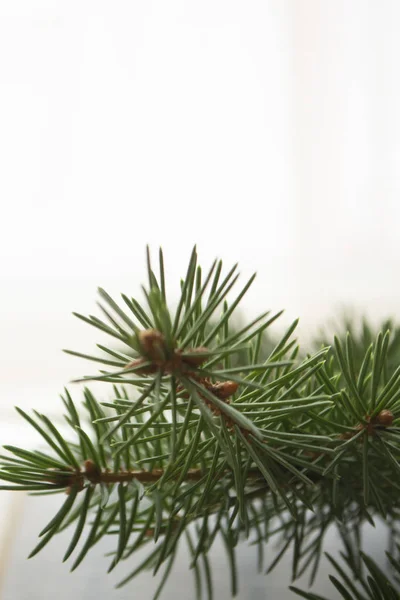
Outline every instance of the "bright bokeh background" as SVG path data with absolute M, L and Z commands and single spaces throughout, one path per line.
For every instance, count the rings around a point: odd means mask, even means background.
M 256 269 L 258 277 L 242 306 L 249 317 L 268 308 L 287 310 L 284 324 L 300 315 L 302 336 L 306 336 L 342 306 L 352 306 L 376 319 L 399 312 L 400 123 L 399 114 L 400 4 L 395 0 L 252 0 L 154 1 L 3 0 L 0 4 L 0 194 L 2 205 L 0 229 L 1 293 L 0 334 L 0 430 L 4 443 L 15 441 L 21 429 L 12 406 L 37 407 L 55 415 L 60 407 L 56 396 L 71 378 L 87 371 L 87 365 L 60 352 L 62 347 L 89 351 L 97 340 L 96 332 L 70 316 L 71 311 L 93 312 L 98 284 L 115 294 L 124 291 L 135 296 L 144 277 L 144 244 L 164 248 L 171 282 L 182 276 L 193 244 L 197 243 L 201 261 L 208 266 L 216 255 L 230 265 L 239 260 L 244 281 Z

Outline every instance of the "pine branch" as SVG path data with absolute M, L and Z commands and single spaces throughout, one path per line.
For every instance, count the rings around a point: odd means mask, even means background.
M 207 596 L 212 594 L 211 567 L 206 556 L 218 536 L 224 541 L 230 566 L 232 593 L 237 589 L 235 546 L 244 537 L 259 547 L 259 565 L 263 566 L 262 547 L 274 535 L 283 534 L 284 542 L 271 566 L 275 566 L 290 546 L 294 544 L 293 579 L 310 568 L 312 581 L 317 572 L 324 534 L 329 524 L 397 517 L 400 482 L 400 455 L 398 418 L 400 407 L 400 374 L 397 329 L 393 341 L 388 332 L 378 333 L 373 341 L 364 326 L 362 341 L 350 333 L 311 355 L 301 350 L 293 336 L 298 321 L 273 342 L 269 330 L 279 316 L 267 313 L 240 328 L 232 326 L 235 312 L 254 279 L 253 275 L 229 304 L 230 295 L 238 279 L 235 266 L 224 276 L 222 261 L 215 261 L 204 278 L 194 248 L 175 312 L 168 308 L 165 264 L 161 250 L 157 277 L 147 251 L 148 288 L 143 288 L 145 303 L 122 294 L 123 308 L 104 290 L 99 288 L 101 317 L 76 314 L 78 318 L 110 336 L 110 345 L 98 344 L 96 354 L 67 350 L 69 354 L 100 364 L 99 372 L 78 380 L 111 383 L 115 399 L 101 403 L 85 388 L 82 407 L 76 405 L 67 389 L 63 397 L 67 429 L 58 427 L 45 414 L 17 412 L 41 436 L 45 449 L 35 450 L 6 445 L 7 454 L 0 456 L 0 489 L 23 490 L 39 494 L 66 493 L 66 498 L 57 513 L 41 531 L 40 540 L 30 557 L 39 552 L 58 532 L 75 525 L 64 560 L 74 554 L 79 541 L 84 538 L 71 569 L 75 569 L 104 534 L 117 537 L 109 571 L 146 545 L 153 547 L 146 559 L 122 583 L 126 583 L 144 568 L 156 573 L 165 566 L 157 598 L 171 569 L 178 546 L 186 540 L 198 587 L 201 581 L 199 561 L 205 566 Z

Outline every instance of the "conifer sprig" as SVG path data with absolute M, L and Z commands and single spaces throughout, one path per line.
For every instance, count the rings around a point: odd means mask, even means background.
M 147 251 L 148 286 L 143 289 L 145 303 L 123 294 L 120 305 L 103 289 L 99 289 L 102 317 L 75 315 L 110 337 L 110 345 L 97 344 L 100 356 L 73 351 L 66 352 L 99 364 L 99 372 L 79 380 L 112 383 L 112 400 L 100 401 L 85 387 L 83 405 L 76 405 L 67 389 L 63 396 L 66 427 L 57 427 L 45 414 L 17 411 L 40 435 L 45 448 L 37 450 L 5 446 L 7 453 L 0 457 L 2 489 L 23 490 L 38 494 L 67 493 L 59 509 L 41 531 L 39 542 L 30 556 L 37 554 L 57 533 L 69 527 L 72 535 L 63 560 L 73 557 L 72 569 L 77 568 L 91 548 L 106 534 L 116 537 L 109 570 L 113 570 L 121 560 L 134 558 L 137 548 L 149 547 L 148 557 L 120 584 L 129 582 L 141 569 L 165 570 L 156 597 L 160 594 L 181 543 L 188 545 L 197 588 L 204 582 L 208 597 L 212 597 L 212 570 L 207 557 L 217 535 L 224 541 L 231 572 L 231 593 L 237 592 L 235 546 L 246 537 L 259 548 L 259 567 L 263 569 L 263 547 L 274 533 L 283 532 L 286 542 L 271 565 L 275 566 L 290 544 L 294 544 L 293 579 L 310 568 L 312 581 L 317 571 L 323 536 L 310 543 L 310 535 L 318 524 L 322 532 L 336 519 L 350 522 L 356 505 L 357 518 L 372 521 L 376 515 L 394 518 L 400 484 L 400 457 L 398 417 L 400 406 L 400 367 L 393 368 L 393 354 L 389 331 L 381 333 L 362 353 L 350 334 L 311 355 L 301 351 L 293 336 L 297 321 L 273 344 L 264 342 L 280 313 L 273 315 L 267 312 L 241 328 L 232 327 L 232 316 L 254 280 L 254 274 L 231 300 L 238 277 L 236 265 L 225 274 L 221 261 L 215 261 L 204 277 L 194 248 L 175 311 L 171 311 L 167 300 L 167 280 L 163 255 L 160 249 L 157 275 Z M 281 517 L 281 527 L 276 531 L 276 517 Z M 204 581 L 199 565 L 204 566 Z

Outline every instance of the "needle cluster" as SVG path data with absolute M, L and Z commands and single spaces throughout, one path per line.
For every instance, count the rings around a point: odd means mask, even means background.
M 241 328 L 235 327 L 235 311 L 254 279 L 254 275 L 230 301 L 238 277 L 236 265 L 226 273 L 217 259 L 205 274 L 193 249 L 176 309 L 172 311 L 168 302 L 163 254 L 160 250 L 156 275 L 147 252 L 148 284 L 142 301 L 123 294 L 119 304 L 104 289 L 99 289 L 101 317 L 76 314 L 78 318 L 110 337 L 109 345 L 99 344 L 97 355 L 66 351 L 100 365 L 99 371 L 78 381 L 101 381 L 108 386 L 113 398 L 101 401 L 85 386 L 82 403 L 74 401 L 68 389 L 62 395 L 67 430 L 38 412 L 17 411 L 41 435 L 43 447 L 34 450 L 7 445 L 0 459 L 0 489 L 25 490 L 33 494 L 61 494 L 60 508 L 39 534 L 39 542 L 29 556 L 34 556 L 59 532 L 69 527 L 72 535 L 63 560 L 73 557 L 72 570 L 79 565 L 92 547 L 106 534 L 115 537 L 109 572 L 122 560 L 134 560 L 137 549 L 148 547 L 148 555 L 119 585 L 124 585 L 142 570 L 163 571 L 155 598 L 159 596 L 174 563 L 179 545 L 186 543 L 198 595 L 212 598 L 213 588 L 209 552 L 218 536 L 224 541 L 229 564 L 232 596 L 237 593 L 236 545 L 246 539 L 259 548 L 258 569 L 264 569 L 264 546 L 279 534 L 284 542 L 269 571 L 293 544 L 293 580 L 310 568 L 312 582 L 317 571 L 324 531 L 332 522 L 354 528 L 377 517 L 396 521 L 400 486 L 400 452 L 398 419 L 400 408 L 400 366 L 394 362 L 390 330 L 379 332 L 369 345 L 361 347 L 350 333 L 313 353 L 305 352 L 294 337 L 297 320 L 271 345 L 270 329 L 280 315 L 266 312 Z M 314 595 L 291 588 L 309 599 Z

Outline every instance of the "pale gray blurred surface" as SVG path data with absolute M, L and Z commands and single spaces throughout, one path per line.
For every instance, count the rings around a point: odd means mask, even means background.
M 46 523 L 62 501 L 62 497 L 48 499 L 27 497 L 18 516 L 19 525 L 7 561 L 6 573 L 0 600 L 23 600 L 55 597 L 59 600 L 104 600 L 124 600 L 129 597 L 150 600 L 158 584 L 150 572 L 144 573 L 119 590 L 114 589 L 114 585 L 134 568 L 150 550 L 142 551 L 119 566 L 111 575 L 105 574 L 111 558 L 104 558 L 104 554 L 115 546 L 115 539 L 103 539 L 89 554 L 76 571 L 70 575 L 68 565 L 61 562 L 73 530 L 62 532 L 37 556 L 27 561 L 27 556 L 36 543 L 38 532 Z M 256 566 L 257 556 L 256 550 L 243 543 L 238 547 L 237 556 L 240 589 L 237 598 L 245 600 L 270 600 L 296 598 L 287 588 L 290 583 L 291 565 L 289 556 L 285 557 L 280 565 L 268 576 L 257 574 Z M 188 554 L 184 542 L 178 554 L 173 570 L 162 595 L 162 600 L 173 600 L 177 598 L 195 599 L 193 572 L 188 569 Z M 210 555 L 215 593 L 214 597 L 229 600 L 230 579 L 223 544 L 217 541 Z M 336 599 L 328 580 L 315 587 L 321 592 L 325 591 L 328 598 Z M 265 553 L 269 563 L 273 558 L 275 545 L 271 544 Z M 322 559 L 321 576 L 326 575 L 326 564 Z M 307 586 L 306 578 L 302 578 L 298 584 Z M 332 535 L 327 534 L 328 543 Z
M 0 600 L 19 600 L 55 597 L 59 600 L 92 600 L 136 598 L 151 600 L 158 584 L 149 571 L 142 574 L 117 591 L 113 586 L 136 567 L 148 553 L 150 546 L 120 564 L 111 575 L 107 575 L 106 571 L 111 559 L 103 555 L 115 548 L 116 540 L 114 536 L 105 537 L 89 553 L 75 572 L 69 573 L 70 560 L 64 565 L 61 561 L 72 535 L 73 528 L 58 535 L 34 558 L 27 560 L 27 556 L 36 544 L 38 533 L 51 518 L 63 500 L 62 495 L 44 498 L 21 495 L 14 499 L 14 505 L 9 513 L 12 522 L 2 523 L 9 532 L 9 549 L 1 548 L 2 575 L 0 579 Z M 242 600 L 284 600 L 297 598 L 288 589 L 290 583 L 292 554 L 290 550 L 269 575 L 257 574 L 257 550 L 243 541 L 237 546 L 237 559 L 239 586 L 238 598 Z M 162 600 L 172 600 L 177 597 L 195 599 L 193 572 L 188 569 L 188 550 L 182 541 L 173 569 L 162 596 Z M 230 579 L 226 557 L 222 542 L 217 539 L 209 556 L 214 586 L 214 597 L 229 600 Z M 363 547 L 381 567 L 387 568 L 388 564 L 384 556 L 388 541 L 386 529 L 378 521 L 376 530 L 369 525 L 363 527 Z M 311 590 L 331 600 L 339 598 L 327 576 L 334 571 L 323 555 L 316 583 Z M 343 549 L 335 529 L 331 526 L 325 535 L 324 550 L 330 552 L 336 559 L 338 551 Z M 278 547 L 273 538 L 265 548 L 265 567 L 272 562 Z M 296 586 L 308 589 L 307 575 L 296 580 Z
M 159 580 L 153 578 L 150 572 L 145 572 L 117 591 L 114 585 L 135 568 L 148 553 L 150 546 L 120 564 L 111 575 L 107 575 L 106 571 L 111 559 L 104 556 L 109 551 L 115 548 L 116 541 L 114 537 L 106 537 L 92 549 L 76 571 L 69 573 L 71 560 L 63 565 L 61 561 L 72 535 L 73 530 L 67 530 L 54 538 L 45 549 L 34 558 L 27 560 L 28 555 L 37 542 L 37 534 L 49 520 L 63 501 L 62 495 L 45 498 L 25 496 L 10 514 L 14 513 L 12 527 L 13 534 L 8 553 L 2 555 L 3 575 L 0 587 L 0 600 L 26 600 L 32 598 L 50 598 L 55 597 L 59 600 L 95 600 L 121 600 L 129 598 L 151 599 Z M 269 575 L 257 574 L 257 551 L 244 541 L 237 547 L 237 558 L 240 600 L 295 600 L 296 596 L 289 591 L 292 553 L 288 552 L 276 568 Z M 181 543 L 175 564 L 162 596 L 163 600 L 179 598 L 195 599 L 193 572 L 188 569 L 188 554 L 185 543 Z M 223 544 L 217 540 L 209 556 L 214 585 L 214 598 L 231 599 L 229 573 Z M 384 552 L 387 547 L 387 531 L 378 522 L 376 530 L 367 524 L 363 529 L 363 543 L 369 554 L 382 566 L 387 568 Z M 334 571 L 323 555 L 316 583 L 311 590 L 333 600 L 340 598 L 327 577 Z M 324 550 L 332 553 L 335 558 L 342 547 L 335 529 L 330 527 L 325 536 Z M 272 540 L 265 548 L 265 566 L 273 560 L 278 547 L 276 541 Z M 307 576 L 302 576 L 294 584 L 307 590 L 308 584 Z

